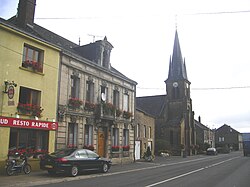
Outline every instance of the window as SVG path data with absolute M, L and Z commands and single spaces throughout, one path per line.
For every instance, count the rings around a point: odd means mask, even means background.
M 147 129 L 145 124 L 144 126 L 144 138 L 146 138 L 147 133 Z
M 33 47 L 29 46 L 25 44 L 24 47 L 23 52 L 22 67 L 24 67 L 35 71 L 42 72 L 43 72 L 43 51 Z
M 82 151 L 78 151 L 76 154 L 77 157 L 80 158 L 88 158 L 87 152 L 84 150 L 80 150 Z
M 98 158 L 98 155 L 96 153 L 89 150 L 86 150 L 88 158 Z
M 10 132 L 9 147 L 9 153 L 10 155 L 16 151 L 21 150 L 25 151 L 29 154 L 35 156 L 37 156 L 39 152 L 42 153 L 44 153 L 48 151 L 48 131 L 41 130 L 27 129 L 11 128 Z
M 179 92 L 179 88 L 178 87 L 174 87 L 173 90 L 173 99 L 179 99 L 180 95 Z
M 128 94 L 124 94 L 123 110 L 125 111 L 129 111 L 129 95 Z
M 26 104 L 40 105 L 40 100 L 41 92 L 36 90 L 31 89 L 23 87 L 20 87 L 19 102 L 19 103 Z
M 80 84 L 80 78 L 76 76 L 71 76 L 71 98 L 79 98 L 79 94 L 80 88 L 79 90 Z
M 114 90 L 113 93 L 113 105 L 117 108 L 119 108 L 119 91 L 118 90 Z
M 129 130 L 127 129 L 123 129 L 123 146 L 125 146 L 129 145 Z
M 108 102 L 108 99 L 107 101 L 108 97 L 108 88 L 104 86 L 101 86 L 101 97 L 102 101 Z
M 140 125 L 138 123 L 136 126 L 136 136 L 137 138 L 140 137 Z
M 91 102 L 89 103 L 94 103 L 94 83 L 91 81 L 87 81 L 86 85 L 87 83 L 86 90 L 86 101 Z
M 110 52 L 108 50 L 104 50 L 103 55 L 103 61 L 101 65 L 106 68 L 109 68 L 109 66 Z
M 119 146 L 119 129 L 117 128 L 113 128 L 112 142 L 112 145 L 115 146 Z
M 85 132 L 84 141 L 85 145 L 93 145 L 93 126 L 91 125 L 85 125 Z
M 77 145 L 77 141 L 78 125 L 75 123 L 69 123 L 68 130 L 68 146 L 71 147 L 76 147 Z
M 23 114 L 32 115 L 39 117 L 40 117 L 42 110 L 40 106 L 40 102 L 41 92 L 36 90 L 31 89 L 24 87 L 20 87 L 19 97 L 19 101 L 17 109 L 19 110 L 17 111 Z
M 224 142 L 224 137 L 219 137 L 219 142 Z
M 152 138 L 152 136 L 151 127 L 148 127 L 148 138 Z

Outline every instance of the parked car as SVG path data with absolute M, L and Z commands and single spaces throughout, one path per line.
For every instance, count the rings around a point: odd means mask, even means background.
M 217 155 L 217 151 L 216 148 L 208 148 L 206 152 L 207 155 Z
M 47 170 L 49 174 L 53 175 L 57 173 L 58 172 L 63 172 L 71 175 L 72 176 L 77 176 L 77 174 L 81 171 L 98 170 L 107 173 L 111 166 L 111 160 L 103 158 L 102 159 L 99 155 L 92 151 L 87 149 L 65 148 L 67 149 L 61 149 L 55 152 L 50 154 L 46 154 L 45 156 L 41 158 L 40 163 L 40 168 L 43 170 Z

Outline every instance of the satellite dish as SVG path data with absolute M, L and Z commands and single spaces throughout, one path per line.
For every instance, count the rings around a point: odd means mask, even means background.
M 106 94 L 105 93 L 101 93 L 101 97 L 102 101 L 106 101 Z

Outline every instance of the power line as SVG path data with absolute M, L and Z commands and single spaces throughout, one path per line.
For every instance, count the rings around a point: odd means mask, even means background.
M 12 52 L 17 54 L 21 56 L 23 56 L 23 54 L 19 52 L 9 48 L 0 44 L 0 48 L 1 47 Z M 55 69 L 59 69 L 56 67 L 55 67 L 43 62 L 43 65 L 47 65 L 47 66 Z
M 249 89 L 250 87 L 250 86 L 237 86 L 233 87 L 218 87 L 202 88 L 191 88 L 191 90 L 223 90 L 238 89 Z M 157 90 L 165 90 L 165 88 L 158 88 L 142 87 L 137 87 L 137 89 Z
M 231 14 L 246 13 L 250 13 L 250 10 L 242 10 L 240 11 L 228 11 L 214 12 L 202 12 L 198 13 L 184 14 L 187 15 L 202 15 L 217 14 Z
M 43 20 L 69 20 L 86 19 L 102 19 L 106 17 L 94 16 L 87 16 L 85 17 L 39 17 L 34 19 Z M 201 12 L 185 14 L 183 15 L 191 15 L 195 16 L 196 15 L 213 15 L 218 14 L 216 15 L 223 14 L 237 14 L 246 13 L 250 13 L 250 10 L 240 10 L 238 11 L 226 11 L 210 12 Z M 109 18 L 117 18 L 132 17 L 130 16 L 114 16 L 114 15 Z M 139 15 L 140 18 L 141 17 L 147 17 L 151 15 Z M 153 17 L 158 16 L 156 15 L 155 15 L 151 17 Z M 132 16 L 133 18 L 138 16 Z M 157 15 L 159 16 L 161 16 L 161 15 Z
M 192 90 L 222 90 L 237 89 L 245 89 L 250 88 L 250 86 L 238 86 L 234 87 L 223 87 L 209 88 L 192 88 Z

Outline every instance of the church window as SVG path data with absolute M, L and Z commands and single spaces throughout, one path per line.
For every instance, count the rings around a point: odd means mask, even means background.
M 173 99 L 179 99 L 180 95 L 179 92 L 179 88 L 177 87 L 173 87 Z

